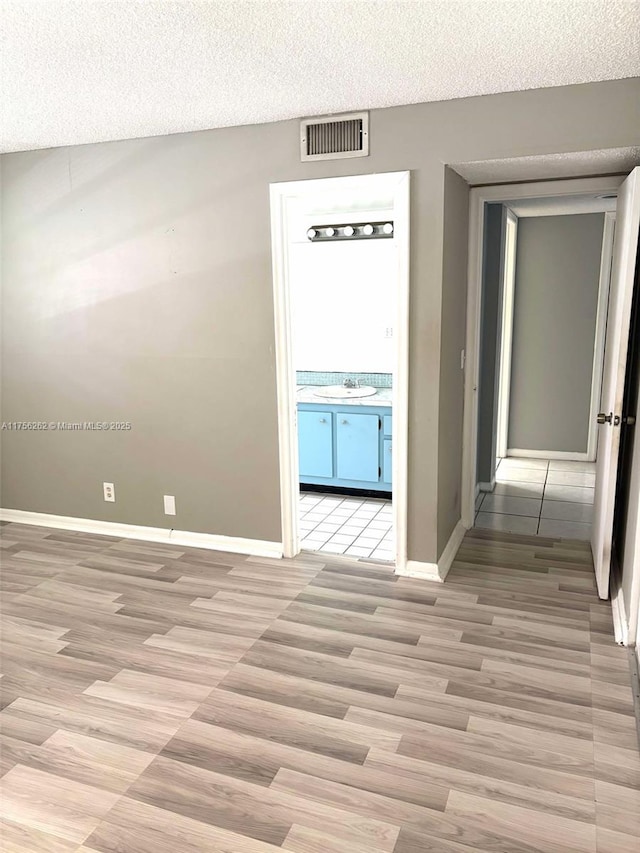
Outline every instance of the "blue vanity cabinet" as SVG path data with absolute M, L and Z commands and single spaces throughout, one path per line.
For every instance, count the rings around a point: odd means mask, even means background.
M 298 411 L 298 436 L 300 477 L 317 477 L 330 478 L 334 477 L 333 454 L 333 438 L 332 413 L 320 411 Z
M 330 403 L 300 403 L 297 408 L 300 478 L 302 484 L 322 485 L 389 492 L 391 488 L 391 437 L 392 419 L 390 407 L 362 406 L 334 402 Z
M 392 482 L 392 438 L 384 438 L 383 443 L 382 478 L 384 483 L 391 486 Z
M 378 415 L 358 413 L 357 410 L 336 412 L 336 475 L 338 479 L 364 481 L 368 483 L 378 483 L 380 476 L 379 451 L 379 442 L 380 420 Z

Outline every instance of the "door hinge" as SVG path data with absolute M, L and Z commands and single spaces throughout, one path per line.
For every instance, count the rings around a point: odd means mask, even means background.
M 378 477 L 380 478 L 382 471 L 381 473 L 381 468 L 379 465 L 378 472 Z
M 379 415 L 378 417 L 378 429 L 381 430 L 382 428 L 382 419 Z

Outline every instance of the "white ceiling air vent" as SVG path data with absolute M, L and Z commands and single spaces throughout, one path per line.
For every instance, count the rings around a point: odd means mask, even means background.
M 344 114 L 302 120 L 300 128 L 301 156 L 302 161 L 324 160 L 368 156 L 369 152 L 369 135 L 368 130 L 369 116 L 367 112 Z

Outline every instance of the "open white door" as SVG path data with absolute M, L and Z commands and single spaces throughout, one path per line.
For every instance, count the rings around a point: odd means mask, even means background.
M 608 599 L 614 512 L 623 399 L 632 302 L 640 222 L 640 167 L 636 167 L 619 188 L 618 196 L 607 324 L 599 422 L 594 509 L 591 543 L 599 598 Z
M 515 283 L 518 218 L 510 209 L 505 206 L 503 216 L 501 272 L 501 308 L 499 315 L 501 334 L 497 380 L 498 385 L 497 394 L 498 403 L 496 448 L 497 457 L 507 457 L 512 355 L 513 335 Z

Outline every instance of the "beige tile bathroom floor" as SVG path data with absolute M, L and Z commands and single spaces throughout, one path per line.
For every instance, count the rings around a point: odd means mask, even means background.
M 491 493 L 480 493 L 477 500 L 475 526 L 504 532 L 586 540 L 590 538 L 593 509 L 595 477 L 595 463 L 509 457 L 501 460 L 497 469 L 495 490 Z
M 325 553 L 393 561 L 395 557 L 395 548 L 391 501 L 387 500 L 325 494 L 313 492 L 301 492 L 299 504 L 301 545 L 302 550 L 320 551 Z

